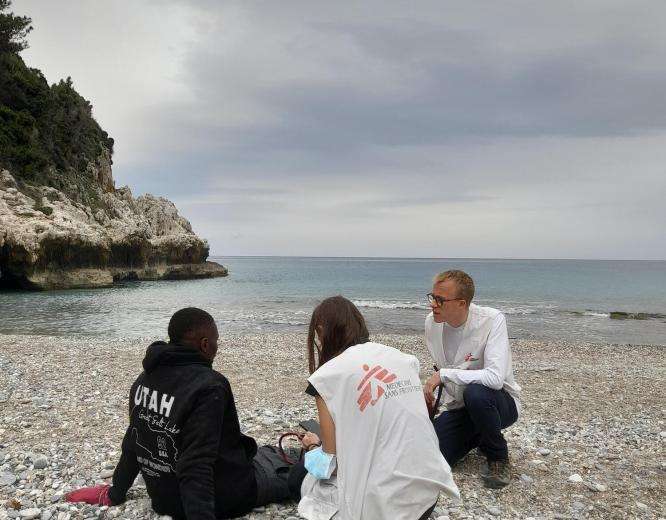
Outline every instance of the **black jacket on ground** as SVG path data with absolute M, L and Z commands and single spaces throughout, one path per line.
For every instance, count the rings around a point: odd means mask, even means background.
M 140 470 L 143 475 L 153 508 L 157 513 L 179 518 L 209 520 L 239 516 L 251 511 L 256 501 L 257 487 L 252 461 L 257 449 L 255 441 L 250 437 L 241 434 L 233 394 L 228 380 L 211 366 L 196 350 L 182 346 L 157 342 L 148 347 L 143 363 L 144 371 L 132 385 L 129 398 L 130 423 L 122 443 L 122 455 L 114 473 L 109 496 L 114 505 L 123 502 L 127 492 Z

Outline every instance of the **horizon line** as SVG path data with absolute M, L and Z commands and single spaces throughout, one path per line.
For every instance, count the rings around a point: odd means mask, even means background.
M 549 260 L 564 261 L 618 261 L 641 262 L 666 262 L 666 259 L 647 259 L 625 258 L 553 258 L 543 257 L 539 258 L 525 257 L 411 257 L 389 256 L 346 256 L 324 255 L 233 255 L 209 254 L 209 258 L 215 257 L 218 258 L 290 258 L 299 259 L 309 258 L 332 259 L 387 259 L 410 260 L 500 260 L 504 261 L 519 260 L 536 260 L 545 261 Z

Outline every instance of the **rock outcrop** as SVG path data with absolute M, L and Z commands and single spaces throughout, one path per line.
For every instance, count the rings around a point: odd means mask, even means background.
M 96 182 L 96 206 L 89 206 L 75 201 L 55 187 L 19 184 L 7 169 L 0 171 L 0 287 L 42 290 L 109 286 L 121 280 L 171 280 L 227 276 L 227 269 L 216 263 L 206 261 L 209 251 L 208 244 L 194 233 L 189 222 L 179 215 L 174 204 L 163 198 L 146 195 L 134 198 L 128 186 L 115 190 L 108 156 L 104 156 L 89 166 L 87 172 Z
M 93 105 L 76 91 L 71 77 L 50 85 L 40 70 L 27 66 L 19 54 L 27 45 L 25 37 L 32 27 L 30 18 L 7 13 L 10 2 L 0 2 L 0 25 L 13 29 L 0 31 L 0 288 L 49 289 L 108 286 L 119 280 L 177 279 L 224 276 L 228 273 L 222 265 L 206 261 L 209 249 L 207 243 L 195 235 L 189 223 L 168 200 L 147 195 L 135 199 L 128 187 L 116 189 L 112 174 L 112 160 L 114 141 L 93 117 Z

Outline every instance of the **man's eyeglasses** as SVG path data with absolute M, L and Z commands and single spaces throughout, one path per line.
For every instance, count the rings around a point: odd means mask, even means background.
M 445 298 L 435 295 L 432 293 L 428 293 L 427 295 L 427 299 L 430 304 L 434 304 L 439 307 L 440 306 L 449 301 L 464 300 L 461 298 L 445 299 Z

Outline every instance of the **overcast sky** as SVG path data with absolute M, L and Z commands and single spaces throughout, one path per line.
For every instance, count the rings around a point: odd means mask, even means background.
M 93 104 L 96 120 L 116 140 L 113 171 L 117 186 L 128 184 L 136 195 L 147 192 L 170 198 L 217 255 L 256 255 L 666 259 L 666 2 L 632 0 L 569 1 L 359 2 L 228 2 L 213 0 L 72 1 L 14 0 L 13 11 L 33 18 L 30 48 L 22 54 L 29 65 L 41 69 L 50 84 L 71 75 L 76 89 Z

